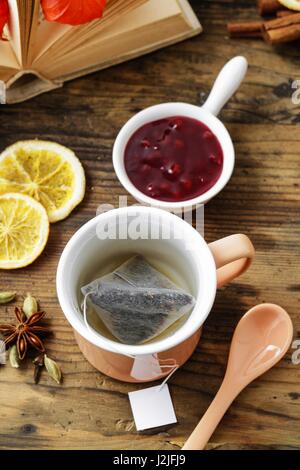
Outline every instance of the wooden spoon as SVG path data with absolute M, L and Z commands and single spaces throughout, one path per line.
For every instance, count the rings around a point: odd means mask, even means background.
M 248 311 L 239 322 L 234 333 L 231 345 L 227 369 L 223 382 L 215 398 L 199 423 L 185 444 L 182 450 L 202 450 L 205 446 L 225 413 L 238 394 L 251 382 L 271 368 L 285 355 L 290 346 L 293 335 L 293 326 L 290 317 L 284 309 L 274 304 L 261 304 Z

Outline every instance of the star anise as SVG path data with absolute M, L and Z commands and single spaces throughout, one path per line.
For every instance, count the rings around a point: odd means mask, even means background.
M 25 358 L 29 345 L 33 347 L 42 353 L 45 353 L 45 348 L 41 340 L 38 335 L 44 333 L 48 333 L 50 332 L 49 328 L 37 324 L 42 320 L 46 313 L 47 312 L 41 311 L 33 314 L 31 317 L 27 318 L 24 312 L 20 308 L 16 307 L 14 312 L 19 323 L 17 325 L 13 324 L 0 325 L 0 334 L 2 333 L 5 338 L 5 344 L 10 345 L 16 343 L 19 357 L 21 361 Z

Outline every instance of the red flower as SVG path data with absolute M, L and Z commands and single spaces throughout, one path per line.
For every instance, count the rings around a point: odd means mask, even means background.
M 97 18 L 101 18 L 106 4 L 106 0 L 41 0 L 41 3 L 45 18 L 49 21 L 58 22 L 63 24 L 76 25 L 87 23 Z
M 6 0 L 0 0 L 0 39 L 3 39 L 3 29 L 7 22 L 8 22 L 9 16 L 9 12 L 8 1 Z

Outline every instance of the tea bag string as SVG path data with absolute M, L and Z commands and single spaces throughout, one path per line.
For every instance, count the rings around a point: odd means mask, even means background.
M 176 363 L 176 361 L 172 364 L 164 364 L 160 363 L 163 361 L 165 362 L 169 361 L 168 359 L 162 360 L 158 359 L 159 365 L 161 369 L 170 369 L 170 372 L 164 380 L 157 391 L 161 391 L 162 389 L 169 380 L 178 369 L 180 365 Z M 90 325 L 87 318 L 87 302 L 88 296 L 92 294 L 92 292 L 88 292 L 84 297 L 83 305 L 82 306 L 84 321 L 86 327 L 93 335 L 97 336 L 97 332 Z M 127 353 L 122 352 L 122 355 L 124 355 L 135 360 L 137 356 L 131 355 Z M 118 354 L 121 354 L 116 350 L 115 348 L 115 352 Z M 112 349 L 114 349 L 113 346 Z
M 160 392 L 170 379 L 173 375 L 179 368 L 180 367 L 179 364 L 175 363 L 174 365 L 160 365 L 161 368 L 165 367 L 169 367 L 173 368 L 170 372 L 165 378 L 157 390 L 157 392 Z
M 163 360 L 158 359 L 160 369 L 170 369 L 170 373 L 166 376 L 159 388 L 158 387 L 157 392 L 160 392 L 169 380 L 173 375 L 179 368 L 179 364 L 176 363 L 176 360 L 174 364 L 162 364 L 162 361 L 167 362 L 171 360 L 167 359 Z M 133 286 L 136 287 L 136 285 L 132 282 L 122 273 L 122 274 L 115 270 L 114 274 L 121 279 Z

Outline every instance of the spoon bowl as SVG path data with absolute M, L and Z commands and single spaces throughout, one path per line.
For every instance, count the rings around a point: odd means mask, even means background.
M 235 330 L 231 345 L 226 375 L 226 377 L 232 379 L 236 384 L 240 383 L 243 388 L 277 363 L 286 353 L 292 341 L 293 329 L 292 323 L 290 317 L 284 309 L 277 305 L 267 303 L 256 306 L 251 309 L 242 317 Z
M 285 355 L 289 348 L 293 337 L 293 326 L 290 317 L 284 309 L 274 304 L 261 304 L 251 309 L 242 317 L 235 330 L 232 340 L 226 373 L 222 384 L 214 400 L 184 446 L 182 450 L 202 450 L 205 446 L 228 408 L 239 393 L 250 383 L 275 365 Z

